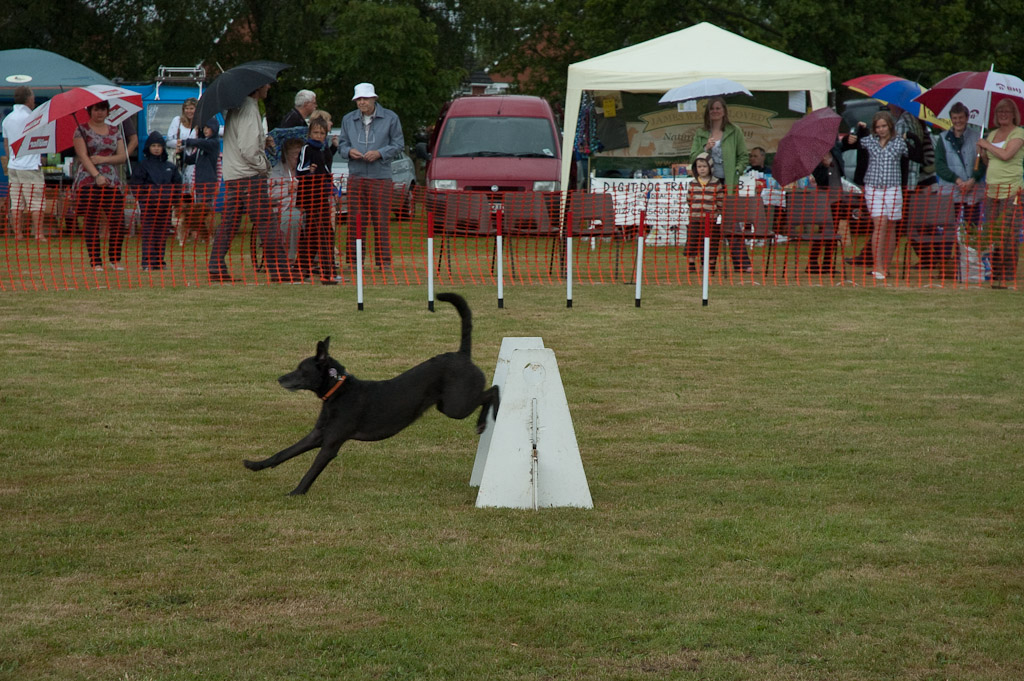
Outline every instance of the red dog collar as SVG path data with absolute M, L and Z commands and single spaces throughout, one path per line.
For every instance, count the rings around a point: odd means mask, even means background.
M 332 394 L 336 392 L 341 385 L 345 382 L 347 378 L 347 374 L 343 374 L 335 385 L 330 388 L 321 398 L 324 401 L 328 400 Z

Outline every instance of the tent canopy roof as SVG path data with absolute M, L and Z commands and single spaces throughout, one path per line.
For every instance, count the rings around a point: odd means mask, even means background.
M 751 90 L 819 90 L 825 96 L 830 86 L 830 73 L 825 68 L 780 52 L 705 22 L 685 29 L 570 65 L 569 70 L 569 83 L 577 82 L 586 90 L 616 89 L 637 92 L 662 92 L 706 77 L 719 76 L 739 82 Z M 712 60 L 701 55 L 715 55 Z
M 26 85 L 32 88 L 37 100 L 47 99 L 70 88 L 97 84 L 112 84 L 109 79 L 86 66 L 55 53 L 38 49 L 27 48 L 0 51 L 0 100 L 12 102 L 14 90 L 21 85 Z
M 709 23 L 704 22 L 663 36 L 570 65 L 568 69 L 562 156 L 562 187 L 567 188 L 582 91 L 609 90 L 662 94 L 673 88 L 709 77 L 721 77 L 736 81 L 752 91 L 808 91 L 812 110 L 826 106 L 832 78 L 828 69 L 788 55 L 727 31 Z

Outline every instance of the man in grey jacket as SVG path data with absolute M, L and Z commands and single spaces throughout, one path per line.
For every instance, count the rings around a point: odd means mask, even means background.
M 355 86 L 353 100 L 358 108 L 341 119 L 341 133 L 339 137 L 339 152 L 348 159 L 348 186 L 349 226 L 346 253 L 346 260 L 351 263 L 355 262 L 355 226 L 360 223 L 364 231 L 372 224 L 375 234 L 375 261 L 380 269 L 391 267 L 391 256 L 389 226 L 392 190 L 391 161 L 399 156 L 404 148 L 404 137 L 398 114 L 379 105 L 374 87 L 371 83 L 361 83 Z

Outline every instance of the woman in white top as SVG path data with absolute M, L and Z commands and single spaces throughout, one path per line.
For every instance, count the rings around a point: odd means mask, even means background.
M 166 135 L 167 149 L 170 160 L 176 164 L 182 172 L 184 187 L 191 187 L 194 182 L 195 167 L 194 163 L 188 163 L 188 157 L 196 153 L 196 149 L 186 149 L 183 143 L 184 139 L 198 139 L 198 130 L 193 128 L 193 118 L 198 102 L 196 98 L 188 98 L 182 104 L 181 114 L 172 120 Z

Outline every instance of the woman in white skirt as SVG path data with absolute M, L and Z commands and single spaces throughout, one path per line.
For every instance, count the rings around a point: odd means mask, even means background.
M 869 161 L 864 181 L 865 198 L 873 223 L 871 242 L 874 264 L 872 274 L 876 280 L 884 280 L 896 245 L 895 232 L 889 222 L 902 220 L 901 158 L 909 153 L 905 139 L 895 135 L 895 124 L 889 112 L 879 110 L 872 119 L 871 127 L 872 134 L 853 139 L 869 154 Z

